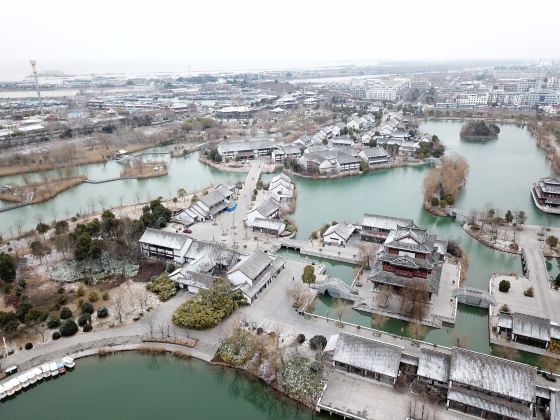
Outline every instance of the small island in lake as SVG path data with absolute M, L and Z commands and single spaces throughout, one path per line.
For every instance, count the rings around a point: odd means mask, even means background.
M 497 139 L 500 129 L 497 125 L 492 123 L 488 124 L 482 120 L 476 120 L 465 123 L 461 129 L 460 136 L 461 139 L 470 140 L 478 140 Z

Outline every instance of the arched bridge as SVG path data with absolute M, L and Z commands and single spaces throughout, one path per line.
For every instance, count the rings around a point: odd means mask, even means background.
M 328 293 L 331 297 L 343 299 L 348 300 L 354 302 L 361 300 L 356 289 L 349 286 L 341 280 L 337 278 L 331 277 L 324 278 L 326 279 L 311 284 L 311 289 L 312 288 L 323 294 Z

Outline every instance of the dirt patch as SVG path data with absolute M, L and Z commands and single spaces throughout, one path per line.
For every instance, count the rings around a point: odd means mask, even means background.
M 140 267 L 137 276 L 133 280 L 136 282 L 140 282 L 145 283 L 150 281 L 153 277 L 158 275 L 165 271 L 166 265 L 164 262 L 158 261 L 144 261 L 140 263 Z
M 104 291 L 112 289 L 120 286 L 124 283 L 126 282 L 126 278 L 123 276 L 117 276 L 117 277 L 105 280 L 106 281 L 99 282 L 96 286 L 99 290 Z

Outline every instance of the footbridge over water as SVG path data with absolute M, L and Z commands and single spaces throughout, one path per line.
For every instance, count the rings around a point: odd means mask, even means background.
M 458 223 L 464 224 L 466 221 L 467 217 L 467 213 L 464 211 L 460 209 L 453 207 L 448 207 L 450 206 L 444 208 L 444 210 L 447 216 L 454 218 Z
M 356 289 L 351 287 L 338 278 L 330 277 L 326 277 L 325 279 L 312 284 L 311 283 L 311 288 L 312 288 L 323 294 L 328 293 L 331 297 L 343 299 L 348 300 L 354 302 L 361 300 Z
M 484 308 L 488 308 L 492 303 L 493 305 L 496 303 L 495 299 L 490 292 L 485 290 L 467 287 L 462 287 L 464 288 L 459 288 L 454 291 L 454 295 L 458 300 L 458 302 L 462 303 L 467 305 L 480 307 Z

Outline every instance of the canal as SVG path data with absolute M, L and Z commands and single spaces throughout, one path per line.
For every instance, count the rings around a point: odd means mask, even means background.
M 334 221 L 360 222 L 364 212 L 410 218 L 441 238 L 457 240 L 470 257 L 466 285 L 485 289 L 492 273 L 521 273 L 520 257 L 494 251 L 471 239 L 456 222 L 448 218 L 435 217 L 422 209 L 422 182 L 428 166 L 413 166 L 372 172 L 363 175 L 330 180 L 318 180 L 294 178 L 298 193 L 297 208 L 292 217 L 298 226 L 297 239 L 305 239 L 322 224 Z M 450 151 L 462 155 L 469 161 L 470 169 L 467 184 L 459 196 L 456 206 L 466 211 L 492 206 L 504 210 L 523 210 L 527 215 L 527 223 L 558 225 L 558 218 L 543 214 L 535 208 L 530 197 L 530 189 L 534 180 L 553 174 L 544 154 L 526 128 L 514 125 L 500 125 L 501 131 L 499 139 L 482 143 L 460 141 L 459 134 L 462 123 L 457 121 L 428 121 L 421 124 L 420 130 L 437 135 Z M 19 226 L 32 229 L 39 220 L 50 221 L 89 211 L 91 206 L 99 210 L 102 200 L 105 206 L 117 206 L 121 202 L 130 204 L 162 196 L 172 197 L 180 187 L 190 192 L 220 182 L 244 179 L 244 174 L 224 172 L 202 165 L 194 154 L 187 157 L 174 159 L 163 155 L 153 155 L 153 159 L 165 159 L 169 165 L 169 176 L 144 180 L 124 180 L 96 185 L 84 184 L 64 192 L 48 202 L 30 206 L 0 214 L 0 233 L 9 235 Z M 487 311 L 460 305 L 456 326 L 427 332 L 425 339 L 441 345 L 451 345 L 459 334 L 468 336 L 469 348 L 486 353 L 491 351 L 488 341 Z M 121 167 L 113 161 L 105 164 L 87 165 L 76 169 L 94 179 L 102 179 L 117 175 Z M 346 264 L 326 263 L 328 274 L 350 282 L 355 268 Z M 371 316 L 349 310 L 344 319 L 365 326 L 371 326 Z M 406 324 L 399 321 L 390 321 L 382 328 L 390 332 L 406 335 Z M 321 298 L 315 308 L 316 313 L 325 315 L 332 305 L 330 298 Z M 0 184 L 6 183 L 6 179 L 0 177 Z M 169 150 L 160 148 L 154 152 Z
M 122 353 L 102 359 L 95 357 L 78 360 L 75 370 L 55 379 L 39 383 L 14 397 L 0 403 L 0 411 L 2 419 L 21 420 L 35 419 L 50 420 L 146 419 L 150 420 L 159 418 L 228 419 L 258 420 L 265 419 L 286 419 L 303 420 L 324 418 L 276 393 L 264 383 L 250 379 L 241 372 L 213 366 L 198 360 L 178 360 L 171 356 L 145 356 L 134 353 Z
M 245 174 L 221 171 L 200 163 L 196 153 L 180 158 L 172 158 L 168 155 L 154 154 L 144 156 L 145 160 L 163 160 L 167 162 L 169 175 L 165 176 L 140 180 L 126 179 L 100 184 L 90 184 L 84 183 L 63 192 L 47 202 L 32 205 L 0 213 L 0 235 L 11 236 L 18 233 L 19 229 L 25 230 L 34 228 L 39 221 L 50 222 L 54 220 L 67 219 L 78 213 L 83 214 L 105 207 L 115 207 L 121 204 L 131 204 L 148 201 L 161 196 L 165 198 L 176 196 L 178 189 L 183 188 L 189 193 L 205 188 L 212 184 L 216 185 L 222 182 L 244 180 Z M 113 160 L 105 163 L 83 165 L 75 167 L 75 173 L 84 175 L 93 180 L 107 179 L 119 176 L 122 166 Z M 0 185 L 23 181 L 21 176 L 0 177 Z M 0 201 L 0 208 L 14 204 Z M 149 149 L 158 152 L 167 150 L 167 148 Z M 31 178 L 38 175 L 30 173 Z

